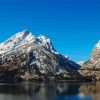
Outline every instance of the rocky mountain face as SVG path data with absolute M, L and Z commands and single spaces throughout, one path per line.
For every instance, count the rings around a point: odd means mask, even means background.
M 80 70 L 82 75 L 86 76 L 90 76 L 96 79 L 96 80 L 100 80 L 100 40 L 94 47 L 90 56 L 89 60 L 85 62 L 84 63 L 81 68 L 81 70 Z
M 26 30 L 16 34 L 7 40 L 1 43 L 0 46 L 0 81 L 2 82 L 9 81 L 13 81 L 30 80 L 35 81 L 40 80 L 38 81 L 45 80 L 57 80 L 70 79 L 74 80 L 78 79 L 82 77 L 78 71 L 78 70 L 80 67 L 81 66 L 77 64 L 71 60 L 70 61 L 68 56 L 68 58 L 57 52 L 54 47 L 50 40 L 44 36 L 40 35 L 41 36 L 36 37 L 30 32 L 27 30 Z

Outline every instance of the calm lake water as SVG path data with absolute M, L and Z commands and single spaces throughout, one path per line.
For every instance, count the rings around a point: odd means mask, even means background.
M 0 100 L 100 100 L 100 84 L 99 82 L 95 83 L 75 83 L 71 82 L 57 83 L 52 82 L 50 83 L 42 83 L 34 82 L 30 83 L 26 82 L 28 83 L 12 84 L 0 84 Z

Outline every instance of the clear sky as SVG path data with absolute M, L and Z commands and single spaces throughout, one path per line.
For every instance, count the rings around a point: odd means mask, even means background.
M 74 61 L 87 60 L 89 57 L 91 51 L 95 44 L 96 43 L 100 40 L 100 1 L 94 0 L 0 0 L 0 42 L 4 41 L 6 39 L 17 32 L 21 31 L 27 28 L 30 31 L 35 35 L 43 34 L 44 35 L 50 38 L 54 45 L 57 50 L 63 54 L 66 55 L 70 56 Z

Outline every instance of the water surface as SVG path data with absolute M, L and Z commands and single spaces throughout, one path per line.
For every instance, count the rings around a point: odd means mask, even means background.
M 27 83 L 10 84 L 0 84 L 0 100 L 100 100 L 100 84 L 99 82 L 95 83 L 77 83 L 69 82 L 57 83 L 53 82 L 47 83 L 29 82 L 25 82 Z

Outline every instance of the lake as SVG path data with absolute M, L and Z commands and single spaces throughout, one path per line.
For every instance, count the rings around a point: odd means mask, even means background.
M 60 83 L 54 82 L 43 83 L 33 82 L 26 82 L 24 83 L 11 84 L 7 84 L 1 83 L 0 86 L 0 100 L 100 100 L 100 84 L 99 82 L 95 83 L 84 83 L 68 82 L 64 82 Z

